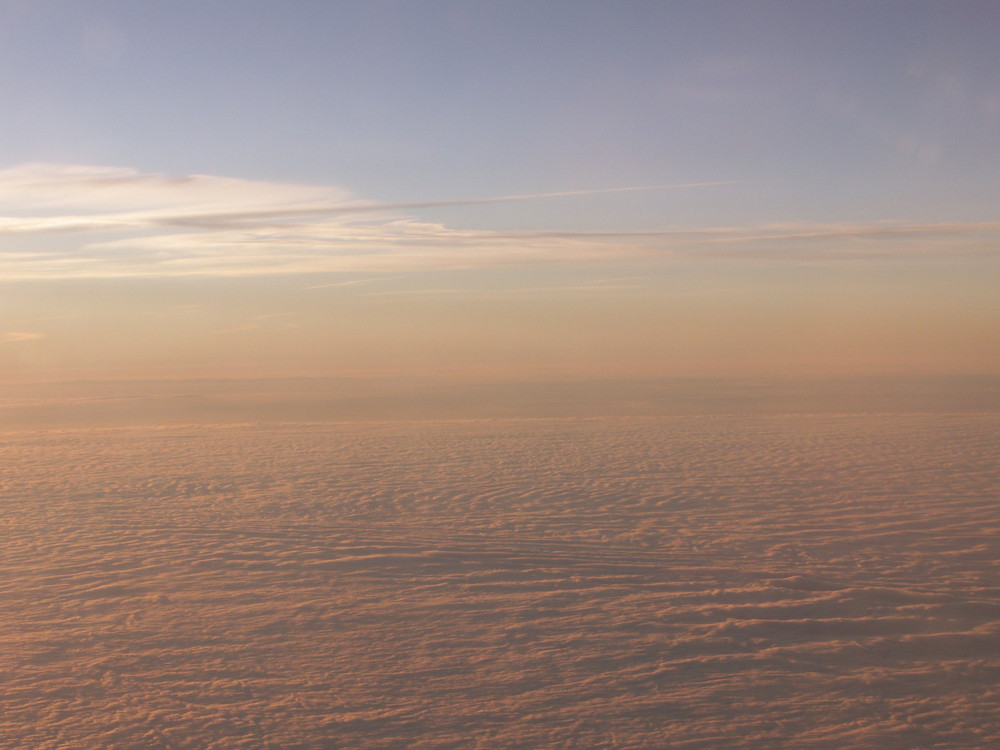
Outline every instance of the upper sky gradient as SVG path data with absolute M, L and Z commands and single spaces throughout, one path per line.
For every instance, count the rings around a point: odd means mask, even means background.
M 1000 372 L 997 289 L 1000 230 L 1000 9 L 994 2 L 291 2 L 0 2 L 0 112 L 0 380 L 364 374 L 550 378 L 618 376 Z

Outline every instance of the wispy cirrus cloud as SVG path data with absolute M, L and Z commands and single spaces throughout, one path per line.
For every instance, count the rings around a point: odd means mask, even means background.
M 0 273 L 5 278 L 54 278 L 156 276 L 225 276 L 338 271 L 386 273 L 499 265 L 663 258 L 779 260 L 852 258 L 897 255 L 997 252 L 1000 222 L 956 223 L 796 223 L 725 227 L 668 227 L 659 231 L 628 232 L 512 231 L 459 229 L 417 218 L 414 213 L 426 208 L 668 189 L 705 189 L 734 183 L 725 181 L 527 194 L 424 202 L 388 203 L 360 199 L 341 187 L 257 181 L 208 175 L 168 176 L 125 168 L 75 165 L 27 164 L 0 170 Z
M 206 175 L 172 176 L 142 173 L 134 169 L 96 166 L 31 163 L 0 170 L 0 205 L 8 211 L 27 215 L 0 216 L 0 232 L 19 233 L 172 227 L 213 229 L 242 228 L 327 216 L 517 201 L 547 198 L 732 185 L 734 181 L 724 181 L 568 191 L 431 201 L 389 203 L 358 199 L 342 188 L 247 180 Z

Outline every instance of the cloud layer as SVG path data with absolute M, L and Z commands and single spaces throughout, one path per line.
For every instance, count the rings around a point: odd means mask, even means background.
M 994 747 L 1000 740 L 997 719 L 1000 593 L 996 576 L 997 417 L 961 416 L 695 418 L 142 429 L 6 433 L 0 478 L 4 533 L 0 570 L 5 647 L 0 654 L 0 733 L 11 746 L 92 748 L 391 747 L 705 747 L 752 748 Z
M 172 177 L 123 168 L 33 163 L 0 170 L 0 273 L 5 278 L 242 275 L 333 271 L 394 272 L 517 264 L 668 258 L 708 260 L 828 260 L 902 255 L 995 253 L 1000 245 L 1000 222 L 920 224 L 891 222 L 774 224 L 749 227 L 671 227 L 649 232 L 498 231 L 457 229 L 415 217 L 421 208 L 646 190 L 705 189 L 732 183 L 714 182 L 396 204 L 362 200 L 337 187 L 264 182 L 205 175 Z

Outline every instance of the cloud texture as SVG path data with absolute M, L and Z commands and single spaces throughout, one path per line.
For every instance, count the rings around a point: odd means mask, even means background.
M 945 416 L 695 418 L 103 430 L 5 434 L 0 485 L 5 539 L 0 558 L 5 647 L 0 655 L 0 735 L 13 747 L 136 748 L 349 747 L 473 747 L 980 748 L 996 746 L 1000 643 L 1000 586 L 996 573 L 997 417 Z

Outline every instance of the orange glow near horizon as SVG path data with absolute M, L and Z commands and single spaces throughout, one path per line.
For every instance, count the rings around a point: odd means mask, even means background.
M 201 281 L 33 283 L 11 288 L 4 305 L 20 314 L 0 345 L 0 377 L 7 382 L 225 377 L 432 377 L 468 380 L 634 378 L 691 376 L 714 377 L 854 376 L 904 374 L 994 374 L 1000 372 L 1000 351 L 994 336 L 1000 328 L 994 269 L 971 267 L 942 274 L 932 267 L 900 270 L 883 267 L 816 268 L 672 269 L 667 265 L 623 282 L 587 285 L 561 278 L 552 268 L 464 272 L 329 288 L 312 288 L 297 278 Z M 587 278 L 618 270 L 594 268 Z

